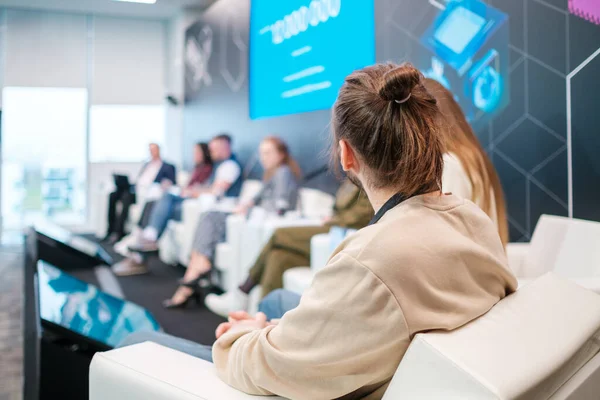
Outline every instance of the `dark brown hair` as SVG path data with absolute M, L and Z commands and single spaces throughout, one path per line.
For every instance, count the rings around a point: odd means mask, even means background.
M 301 169 L 299 165 L 296 161 L 291 155 L 288 147 L 286 143 L 280 138 L 276 136 L 268 136 L 263 139 L 263 142 L 269 142 L 273 144 L 276 149 L 283 157 L 282 164 L 288 166 L 294 175 L 299 181 L 302 177 L 302 173 Z M 274 170 L 268 170 L 264 172 L 263 180 L 267 181 L 272 177 L 275 172 Z
M 501 183 L 494 167 L 481 145 L 452 93 L 437 81 L 430 79 L 425 79 L 425 87 L 436 97 L 440 111 L 441 124 L 444 134 L 446 150 L 456 155 L 465 170 L 473 188 L 472 201 L 479 199 L 480 206 L 484 212 L 497 221 L 499 234 L 504 245 L 506 245 L 509 239 L 505 202 Z M 492 200 L 496 204 L 494 212 Z
M 213 161 L 211 156 L 210 153 L 208 144 L 204 142 L 197 142 L 196 145 L 201 151 L 203 155 L 203 164 L 209 165 L 213 166 Z
M 212 138 L 213 142 L 215 140 L 222 140 L 228 142 L 229 145 L 233 144 L 232 143 L 232 136 L 227 133 L 221 133 Z
M 356 71 L 346 78 L 333 109 L 332 123 L 333 129 L 332 161 L 339 166 L 339 140 L 343 139 L 347 141 L 360 159 L 367 167 L 369 184 L 376 188 L 391 187 L 406 196 L 422 194 L 442 189 L 441 185 L 444 147 L 440 132 L 438 110 L 435 99 L 424 86 L 422 74 L 411 65 L 378 64 Z

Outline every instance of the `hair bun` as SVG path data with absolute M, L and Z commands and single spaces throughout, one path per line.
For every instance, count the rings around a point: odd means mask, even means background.
M 415 86 L 420 83 L 422 76 L 420 72 L 411 63 L 405 63 L 388 71 L 383 78 L 384 82 L 383 85 L 379 91 L 379 95 L 386 101 L 391 101 L 404 102 L 409 98 Z

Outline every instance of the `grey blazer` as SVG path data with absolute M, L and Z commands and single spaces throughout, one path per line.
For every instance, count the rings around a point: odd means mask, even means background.
M 269 212 L 286 211 L 293 210 L 297 207 L 299 190 L 299 185 L 297 179 L 291 170 L 288 165 L 282 165 L 277 169 L 272 177 L 268 181 L 263 183 L 262 189 L 254 199 L 254 204 L 263 208 Z

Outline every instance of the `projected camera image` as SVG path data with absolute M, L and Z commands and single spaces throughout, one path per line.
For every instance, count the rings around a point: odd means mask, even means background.
M 569 9 L 571 13 L 589 21 L 595 24 L 600 25 L 600 1 L 596 0 L 569 0 Z
M 331 108 L 346 76 L 355 70 L 375 63 L 374 0 L 349 1 L 345 0 L 289 0 L 283 1 L 253 0 L 251 4 L 250 55 L 250 115 L 252 119 L 277 116 Z
M 509 97 L 508 86 L 505 81 L 509 75 L 508 24 L 508 16 L 478 0 L 455 0 L 447 3 L 446 10 L 442 10 L 421 38 L 421 52 L 418 63 L 421 69 L 427 77 L 435 79 L 455 94 L 469 120 L 474 123 L 485 123 L 499 113 L 508 103 Z

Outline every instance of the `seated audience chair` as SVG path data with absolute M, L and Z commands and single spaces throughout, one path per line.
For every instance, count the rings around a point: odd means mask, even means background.
M 551 400 L 585 400 L 596 399 L 600 390 L 600 296 L 551 273 L 540 278 L 501 301 L 485 315 L 456 330 L 449 332 L 433 332 L 416 335 L 401 362 L 384 396 L 384 400 L 409 399 L 479 399 L 511 400 L 522 399 Z M 261 397 L 245 395 L 220 381 L 212 364 L 155 344 L 147 342 L 133 346 L 95 355 L 90 367 L 90 400 L 164 400 L 168 399 L 239 400 L 261 399 Z
M 570 279 L 583 286 L 600 293 L 600 223 L 596 222 L 549 215 L 541 215 L 529 244 L 508 244 L 507 250 L 510 267 L 519 279 L 520 284 L 524 284 L 547 272 L 552 271 L 565 278 Z

